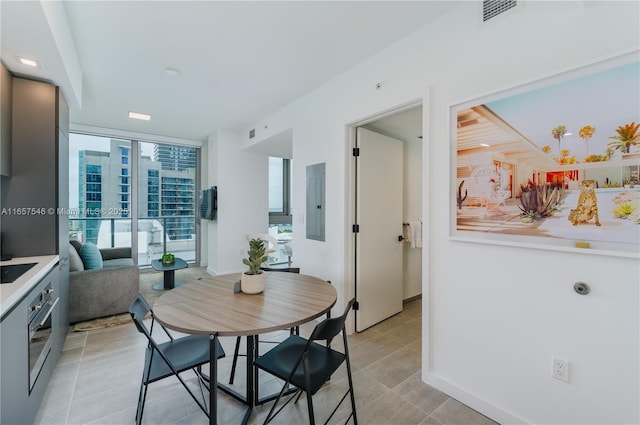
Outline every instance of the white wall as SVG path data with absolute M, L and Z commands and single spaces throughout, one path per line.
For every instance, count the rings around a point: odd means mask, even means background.
M 449 105 L 587 64 L 639 47 L 639 2 L 519 2 L 517 7 L 485 24 L 481 20 L 481 2 L 462 2 L 455 11 L 372 58 L 251 127 L 266 129 L 257 135 L 256 141 L 293 127 L 294 143 L 294 181 L 303 181 L 306 164 L 327 162 L 327 239 L 325 243 L 303 239 L 304 186 L 296 184 L 294 192 L 296 264 L 307 272 L 332 280 L 340 292 L 349 293 L 351 284 L 345 261 L 349 237 L 346 125 L 424 96 L 424 131 L 423 220 L 428 244 L 423 250 L 423 378 L 500 422 L 558 423 L 639 423 L 639 261 L 635 259 L 457 242 L 449 239 L 450 188 Z M 571 361 L 571 381 L 567 384 L 550 378 L 552 355 Z M 592 294 L 581 297 L 572 291 L 573 282 L 582 280 L 592 285 Z
M 248 244 L 244 236 L 248 233 L 263 233 L 268 226 L 268 158 L 267 154 L 240 151 L 241 137 L 236 133 L 228 131 L 219 131 L 208 138 L 208 160 L 209 178 L 207 186 L 218 186 L 218 205 L 217 220 L 202 222 L 207 231 L 209 252 L 201 254 L 208 259 L 208 271 L 213 274 L 220 274 L 243 271 L 246 267 L 242 263 L 242 259 L 246 254 Z
M 209 245 L 209 226 L 206 220 L 196 219 L 196 231 L 198 232 L 200 253 L 199 265 L 202 267 L 208 266 L 209 258 L 208 259 Z M 210 187 L 209 182 L 209 154 L 208 143 L 203 143 L 200 150 L 200 190 Z M 197 203 L 199 209 L 199 197 Z M 195 215 L 199 215 L 199 211 L 197 211 Z

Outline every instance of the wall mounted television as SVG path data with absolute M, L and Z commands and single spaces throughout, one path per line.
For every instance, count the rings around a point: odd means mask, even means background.
M 212 220 L 216 220 L 217 216 L 217 186 L 213 186 L 210 188 L 202 190 L 200 195 L 199 212 L 201 219 Z

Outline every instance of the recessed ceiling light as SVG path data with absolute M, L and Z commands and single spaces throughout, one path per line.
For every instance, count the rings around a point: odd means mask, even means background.
M 25 65 L 33 67 L 37 67 L 39 66 L 37 61 L 36 60 L 20 57 L 18 57 L 19 62 Z
M 151 116 L 147 114 L 138 113 L 134 112 L 129 112 L 129 118 L 148 121 L 151 119 Z
M 481 143 L 480 146 L 486 147 L 490 147 L 490 145 L 485 143 Z
M 180 71 L 176 69 L 172 68 L 165 68 L 165 73 L 168 75 L 172 76 L 176 76 L 180 75 Z

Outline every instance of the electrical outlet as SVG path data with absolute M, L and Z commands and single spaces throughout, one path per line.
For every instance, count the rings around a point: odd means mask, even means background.
M 552 377 L 561 381 L 569 383 L 569 362 L 565 360 L 553 357 L 552 370 Z

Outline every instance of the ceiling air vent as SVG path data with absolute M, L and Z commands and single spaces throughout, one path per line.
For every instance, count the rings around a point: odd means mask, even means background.
M 249 139 L 251 139 L 255 137 L 255 129 L 251 129 L 253 130 L 250 130 L 249 135 Z
M 486 21 L 516 6 L 518 0 L 483 0 L 483 21 Z

